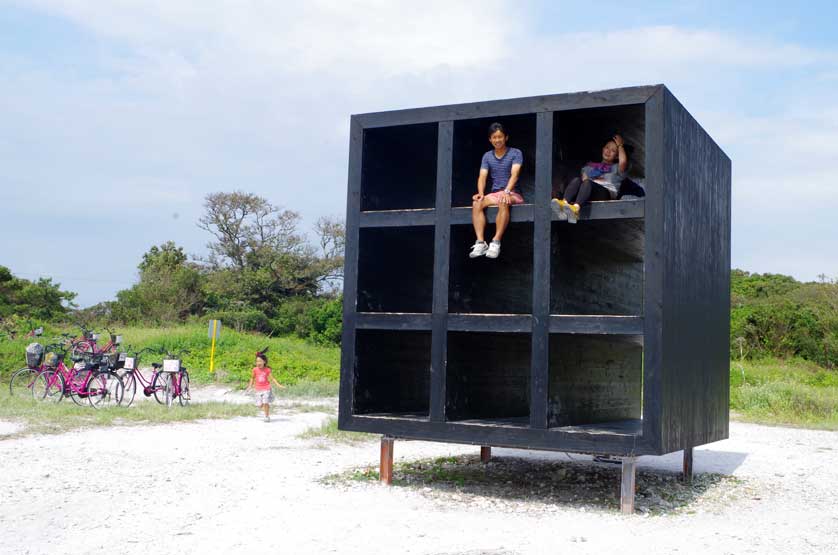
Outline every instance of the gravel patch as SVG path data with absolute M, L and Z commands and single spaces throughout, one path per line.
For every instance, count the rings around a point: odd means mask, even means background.
M 0 436 L 9 435 L 13 435 L 19 432 L 23 429 L 23 425 L 19 423 L 6 421 L 0 421 Z
M 479 447 L 396 440 L 396 478 L 404 483 L 388 488 L 368 480 L 347 480 L 346 476 L 377 465 L 378 443 L 323 445 L 321 441 L 300 439 L 299 434 L 326 421 L 328 414 L 278 409 L 271 423 L 262 423 L 257 417 L 148 426 L 98 428 L 56 435 L 13 438 L 0 442 L 0 529 L 5 530 L 1 553 L 67 553 L 118 553 L 142 555 L 159 551 L 196 554 L 253 552 L 370 554 L 477 555 L 611 552 L 653 554 L 690 553 L 833 553 L 838 545 L 838 492 L 838 433 L 731 423 L 731 439 L 695 449 L 696 483 L 688 487 L 677 481 L 681 454 L 640 458 L 638 505 L 649 510 L 623 516 L 614 506 L 618 467 L 594 462 L 581 455 L 494 449 L 491 464 L 478 463 Z

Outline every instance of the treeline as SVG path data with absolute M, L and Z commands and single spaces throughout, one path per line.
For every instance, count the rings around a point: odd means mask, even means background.
M 76 295 L 75 293 L 61 290 L 60 284 L 55 283 L 49 278 L 43 278 L 33 281 L 14 276 L 9 268 L 0 265 L 0 339 L 7 337 L 13 339 L 22 333 L 26 333 L 35 327 L 38 322 L 54 321 L 65 318 L 75 307 L 72 302 Z
M 753 274 L 740 270 L 733 270 L 731 282 L 731 358 L 761 358 L 767 356 L 783 358 L 797 356 L 831 369 L 838 365 L 838 282 L 821 275 L 818 282 L 800 282 L 788 276 L 776 274 Z
M 315 226 L 316 239 L 312 240 L 300 231 L 301 218 L 297 212 L 281 209 L 255 194 L 232 192 L 207 195 L 204 214 L 197 224 L 210 235 L 207 258 L 189 257 L 182 248 L 171 241 L 151 248 L 138 264 L 138 281 L 132 288 L 117 292 L 115 301 L 105 302 L 78 313 L 84 320 L 156 325 L 216 318 L 239 331 L 248 330 L 277 335 L 292 334 L 321 343 L 336 343 L 340 341 L 342 311 L 339 291 L 343 265 L 344 231 L 342 222 L 327 218 L 320 219 Z

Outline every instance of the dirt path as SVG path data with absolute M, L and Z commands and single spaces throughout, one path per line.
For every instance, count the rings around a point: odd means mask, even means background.
M 0 553 L 291 553 L 539 554 L 544 553 L 835 553 L 838 546 L 838 433 L 776 428 L 736 423 L 731 425 L 731 439 L 695 450 L 696 472 L 719 472 L 740 477 L 749 484 L 742 496 L 696 501 L 694 510 L 661 516 L 625 516 L 601 509 L 493 499 L 410 488 L 385 488 L 373 483 L 354 486 L 327 486 L 318 481 L 326 474 L 377 462 L 378 446 L 376 442 L 353 445 L 325 445 L 319 440 L 298 440 L 297 434 L 324 421 L 327 415 L 307 412 L 280 415 L 267 424 L 254 417 L 161 426 L 119 427 L 0 441 Z M 476 447 L 414 442 L 396 442 L 396 461 L 477 452 Z M 679 453 L 666 457 L 641 459 L 641 466 L 678 471 Z M 495 449 L 496 457 L 568 458 L 564 455 Z

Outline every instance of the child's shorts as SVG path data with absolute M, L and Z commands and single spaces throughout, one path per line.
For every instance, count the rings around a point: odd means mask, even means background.
M 524 199 L 518 192 L 512 191 L 509 195 L 510 204 L 512 205 L 524 203 Z M 499 205 L 501 198 L 506 194 L 502 191 L 497 191 L 485 195 L 486 198 L 493 198 Z
M 272 403 L 274 399 L 274 395 L 272 389 L 267 390 L 259 390 L 255 391 L 255 402 L 256 406 L 261 406 L 264 404 L 268 404 Z

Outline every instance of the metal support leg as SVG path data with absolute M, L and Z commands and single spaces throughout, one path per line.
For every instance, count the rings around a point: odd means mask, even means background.
M 636 457 L 626 457 L 622 459 L 621 502 L 620 500 L 621 512 L 624 514 L 634 514 L 636 473 Z
M 682 477 L 683 481 L 688 483 L 692 482 L 693 476 L 693 447 L 689 447 L 684 449 L 683 456 L 683 473 Z
M 382 436 L 381 440 L 380 459 L 380 482 L 388 486 L 392 484 L 393 462 L 393 458 L 394 438 L 387 436 Z
M 482 463 L 488 463 L 491 459 L 491 446 L 481 446 L 480 457 Z

